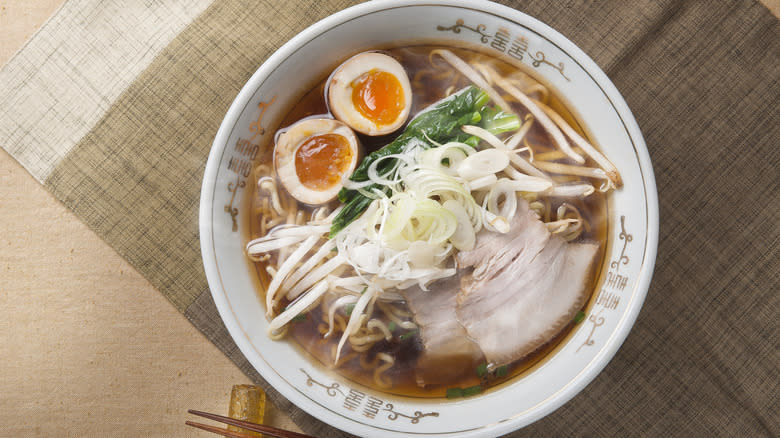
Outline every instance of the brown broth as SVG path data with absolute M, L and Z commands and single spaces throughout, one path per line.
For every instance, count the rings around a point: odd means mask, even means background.
M 392 379 L 393 385 L 390 389 L 376 388 L 372 373 L 360 367 L 358 357 L 353 357 L 335 371 L 353 381 L 378 390 L 413 397 L 443 397 L 450 386 L 463 388 L 481 384 L 495 387 L 504 382 L 514 379 L 538 366 L 568 339 L 575 323 L 570 323 L 567 327 L 542 347 L 530 355 L 510 365 L 506 376 L 492 378 L 487 382 L 476 375 L 476 369 L 473 376 L 444 385 L 422 388 L 416 385 L 412 368 L 422 346 L 418 336 L 399 342 L 396 335 L 393 342 L 381 341 L 366 353 L 369 360 L 382 348 L 394 354 L 397 363 L 383 375 Z M 465 78 L 437 77 L 420 71 L 430 70 L 428 52 L 441 46 L 420 45 L 385 49 L 384 52 L 398 59 L 407 70 L 413 87 L 412 117 L 420 110 L 444 97 L 442 93 L 448 87 L 452 85 L 456 91 L 469 84 Z M 582 233 L 578 240 L 601 243 L 594 274 L 590 281 L 591 297 L 582 309 L 590 306 L 604 255 L 607 229 L 607 203 L 605 194 L 597 192 L 584 199 L 565 199 L 579 210 L 590 225 L 590 229 Z M 288 334 L 303 351 L 326 368 L 332 367 L 331 348 L 340 338 L 339 332 L 324 341 L 317 327 L 322 320 L 322 308 L 318 306 L 307 313 L 305 320 L 291 323 Z M 330 72 L 324 72 L 322 82 L 314 86 L 289 111 L 278 128 L 286 127 L 305 117 L 329 113 L 324 96 L 325 79 Z M 475 51 L 446 47 L 466 60 L 479 60 L 488 62 L 502 74 L 518 71 L 518 67 Z M 583 136 L 587 135 L 561 100 L 551 91 L 547 104 L 559 113 Z M 358 136 L 364 148 L 364 155 L 386 144 L 400 132 L 388 136 L 376 137 Z M 552 143 L 536 122 L 527 136 L 536 149 L 543 150 L 538 146 Z M 262 296 L 270 280 L 265 268 L 266 263 L 256 263 Z M 259 237 L 259 219 L 255 217 L 250 220 L 251 238 Z M 256 208 L 259 197 L 254 192 L 251 200 L 253 212 Z M 341 355 L 348 358 L 351 351 L 347 342 Z M 551 211 L 555 211 L 562 201 L 552 199 Z M 271 157 L 267 155 L 258 159 L 259 163 L 271 163 Z M 298 208 L 311 213 L 311 207 L 300 204 Z M 521 121 L 526 112 L 519 111 Z M 259 175 L 250 176 L 256 182 Z M 595 166 L 589 159 L 586 165 Z M 282 302 L 281 309 L 288 304 Z

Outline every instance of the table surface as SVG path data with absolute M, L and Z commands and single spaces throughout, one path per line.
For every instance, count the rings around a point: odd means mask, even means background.
M 252 382 L 213 345 L 140 274 L 65 207 L 4 150 L 0 149 L 0 340 L 0 423 L 4 424 L 1 436 L 105 436 L 113 431 L 132 436 L 215 436 L 184 426 L 188 408 L 226 414 L 232 385 Z M 0 0 L 0 66 L 6 63 L 65 0 Z M 266 416 L 269 424 L 298 430 L 285 415 L 272 407 Z
M 184 426 L 187 408 L 226 414 L 231 386 L 250 381 L 144 278 L 48 192 L 10 156 L 0 148 L 0 281 L 0 395 L 0 423 L 5 424 L 3 434 L 30 436 L 103 436 L 115 432 L 137 436 L 214 436 Z M 65 0 L 0 0 L 0 66 L 9 60 Z M 267 422 L 281 427 L 295 428 L 285 414 L 271 407 Z M 777 17 L 780 11 L 780 0 L 767 0 L 763 2 Z

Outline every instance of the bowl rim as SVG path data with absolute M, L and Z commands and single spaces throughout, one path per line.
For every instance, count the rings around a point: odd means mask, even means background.
M 218 293 L 212 286 L 219 274 L 215 263 L 209 263 L 217 258 L 210 241 L 213 236 L 211 217 L 214 192 L 208 189 L 215 185 L 219 168 L 220 155 L 241 115 L 249 103 L 262 80 L 281 64 L 300 46 L 335 26 L 366 14 L 390 7 L 409 6 L 454 6 L 495 15 L 531 28 L 558 46 L 575 60 L 585 70 L 604 92 L 621 118 L 632 140 L 643 179 L 647 214 L 646 243 L 636 285 L 636 302 L 630 305 L 604 347 L 571 383 L 543 402 L 521 425 L 511 419 L 466 432 L 467 436 L 510 432 L 540 419 L 566 403 L 592 381 L 610 361 L 627 337 L 640 311 L 648 290 L 656 261 L 659 224 L 657 191 L 650 157 L 639 127 L 623 97 L 606 75 L 590 57 L 559 32 L 535 18 L 515 9 L 485 0 L 375 0 L 341 10 L 309 26 L 277 49 L 252 75 L 243 86 L 231 104 L 215 136 L 204 171 L 199 210 L 200 243 L 204 268 L 213 298 L 221 318 L 233 340 L 252 365 L 272 387 L 298 407 L 331 426 L 353 433 L 375 433 L 387 432 L 333 413 L 318 406 L 276 375 L 276 371 L 261 357 L 259 362 L 253 359 L 255 348 L 242 328 L 234 318 L 226 295 Z

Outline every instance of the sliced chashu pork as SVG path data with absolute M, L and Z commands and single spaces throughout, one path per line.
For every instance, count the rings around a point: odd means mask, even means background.
M 506 235 L 483 231 L 478 235 L 477 244 L 472 251 L 458 253 L 457 260 L 459 267 L 474 267 L 473 274 L 462 276 L 456 316 L 468 334 L 480 347 L 489 363 L 499 365 L 510 363 L 527 355 L 543 345 L 558 333 L 570 322 L 589 296 L 589 280 L 598 248 L 596 243 L 567 243 L 556 236 L 552 236 L 525 201 L 519 200 L 517 212 Z
M 424 349 L 419 358 L 415 370 L 417 384 L 421 386 L 443 383 L 469 375 L 473 375 L 478 365 L 486 361 L 479 347 L 469 339 L 464 328 L 460 325 L 455 316 L 457 296 L 460 292 L 460 277 L 454 276 L 433 283 L 427 292 L 415 286 L 402 292 L 419 328 Z

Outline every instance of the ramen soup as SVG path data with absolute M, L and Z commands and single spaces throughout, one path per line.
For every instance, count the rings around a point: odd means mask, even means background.
M 606 193 L 621 186 L 619 172 L 588 140 L 556 94 L 517 67 L 474 51 L 434 46 L 411 46 L 357 54 L 330 72 L 290 110 L 253 173 L 251 237 L 246 253 L 256 263 L 271 337 L 296 343 L 320 363 L 357 382 L 382 391 L 417 397 L 469 397 L 520 374 L 549 355 L 581 319 L 592 295 L 605 249 Z

